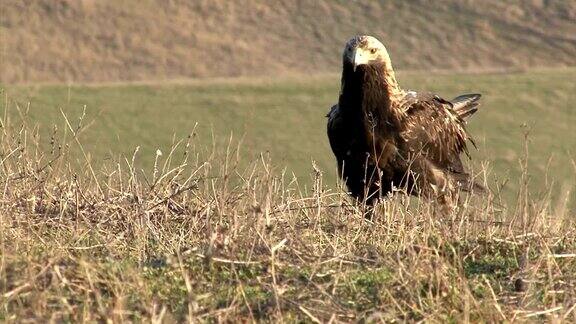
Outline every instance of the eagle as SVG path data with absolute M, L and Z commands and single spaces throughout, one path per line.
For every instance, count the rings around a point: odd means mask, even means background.
M 474 144 L 465 127 L 467 119 L 478 110 L 480 94 L 464 94 L 449 101 L 431 93 L 423 93 L 403 90 L 398 84 L 387 49 L 380 41 L 371 36 L 355 36 L 347 42 L 343 54 L 343 66 L 339 98 L 328 114 L 327 132 L 331 148 L 337 160 L 339 174 L 353 197 L 368 205 L 373 205 L 381 198 L 398 191 L 417 196 L 434 199 L 446 206 L 453 207 L 459 191 L 483 191 L 483 187 L 473 181 L 472 177 L 466 172 L 461 159 L 463 153 L 469 157 L 467 142 Z

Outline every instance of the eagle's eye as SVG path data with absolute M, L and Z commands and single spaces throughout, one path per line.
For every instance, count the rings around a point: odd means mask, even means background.
M 375 54 L 377 51 L 377 49 L 376 48 L 372 48 L 370 51 L 371 54 Z

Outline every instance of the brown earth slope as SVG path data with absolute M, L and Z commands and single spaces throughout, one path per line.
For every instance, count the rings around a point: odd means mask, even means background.
M 0 82 L 145 80 L 167 78 L 282 74 L 336 71 L 339 67 L 340 51 L 346 39 L 355 34 L 366 33 L 376 35 L 387 44 L 397 67 L 401 69 L 461 69 L 528 68 L 536 66 L 576 66 L 576 0 L 487 0 L 483 1 L 449 0 L 338 1 L 326 0 L 311 1 L 251 0 L 240 1 L 206 0 L 191 1 L 177 0 L 2 0 L 0 24 Z

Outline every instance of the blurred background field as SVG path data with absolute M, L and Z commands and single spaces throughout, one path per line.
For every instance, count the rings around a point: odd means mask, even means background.
M 279 78 L 275 80 L 260 78 L 132 84 L 64 85 L 24 85 L 7 87 L 8 110 L 15 120 L 26 114 L 31 127 L 38 122 L 43 145 L 48 150 L 55 125 L 61 134 L 66 128 L 62 112 L 74 123 L 85 113 L 84 124 L 88 126 L 80 138 L 93 164 L 122 161 L 122 156 L 131 156 L 138 146 L 138 167 L 150 173 L 156 151 L 168 152 L 175 143 L 195 134 L 192 143 L 199 147 L 226 146 L 230 142 L 233 147 L 239 146 L 243 162 L 258 160 L 262 153 L 268 155 L 275 166 L 299 178 L 303 185 L 308 185 L 313 160 L 325 174 L 328 186 L 336 186 L 336 166 L 326 138 L 325 115 L 338 96 L 339 82 L 337 75 Z M 495 189 L 506 182 L 503 194 L 512 202 L 516 197 L 523 158 L 528 152 L 531 189 L 534 194 L 544 194 L 550 186 L 567 191 L 574 182 L 576 145 L 573 126 L 576 122 L 576 112 L 572 109 L 576 98 L 576 69 L 542 70 L 504 74 L 429 73 L 419 72 L 400 73 L 401 84 L 409 89 L 432 91 L 450 99 L 462 93 L 478 92 L 483 94 L 481 110 L 469 123 L 470 131 L 478 145 L 478 150 L 472 150 L 474 167 L 480 169 L 482 161 L 489 161 L 491 186 Z
M 374 35 L 387 44 L 402 85 L 410 89 L 435 92 L 447 98 L 466 92 L 482 92 L 482 110 L 469 126 L 481 147 L 474 157 L 492 161 L 496 178 L 513 180 L 520 174 L 518 160 L 523 154 L 524 132 L 529 132 L 534 189 L 547 180 L 568 183 L 572 181 L 575 138 L 571 129 L 576 117 L 572 105 L 575 90 L 576 40 L 576 2 L 563 0 L 499 1 L 424 1 L 251 1 L 245 4 L 235 1 L 137 1 L 47 0 L 27 1 L 5 0 L 0 5 L 0 81 L 10 102 L 15 101 L 24 110 L 30 102 L 31 123 L 38 122 L 44 132 L 52 132 L 52 124 L 62 123 L 60 109 L 76 119 L 86 105 L 87 120 L 94 122 L 82 136 L 94 162 L 99 163 L 119 154 L 131 154 L 138 145 L 142 155 L 154 155 L 157 149 L 166 150 L 173 142 L 187 136 L 197 123 L 198 143 L 211 145 L 214 138 L 218 144 L 226 142 L 231 134 L 242 143 L 244 154 L 251 160 L 263 152 L 270 152 L 276 163 L 297 175 L 307 175 L 312 160 L 316 161 L 333 184 L 335 169 L 326 139 L 324 115 L 337 100 L 342 45 L 350 36 L 361 33 Z M 5 104 L 2 108 L 13 114 L 16 110 Z M 551 169 L 555 175 L 545 176 Z
M 412 70 L 456 69 L 461 70 L 501 70 L 575 66 L 576 5 L 574 1 L 558 0 L 517 0 L 503 1 L 443 0 L 339 1 L 325 0 L 312 1 L 252 0 L 247 1 L 203 0 L 194 1 L 176 0 L 157 1 L 151 0 L 23 0 L 3 0 L 0 4 L 0 26 L 2 58 L 0 82 L 75 81 L 161 80 L 188 77 L 255 76 L 299 73 L 338 72 L 340 65 L 340 53 L 346 40 L 356 34 L 373 34 L 388 46 L 397 69 Z

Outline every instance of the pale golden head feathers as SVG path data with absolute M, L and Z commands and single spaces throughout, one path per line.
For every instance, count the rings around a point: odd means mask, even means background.
M 350 39 L 346 44 L 343 55 L 344 61 L 350 63 L 355 67 L 372 63 L 383 63 L 387 68 L 391 68 L 391 61 L 386 47 L 377 39 L 375 37 L 362 35 L 363 36 L 356 36 Z
M 381 75 L 385 81 L 386 87 L 392 103 L 397 104 L 406 93 L 401 89 L 396 80 L 390 57 L 386 48 L 379 40 L 372 36 L 362 35 L 364 36 L 356 36 L 350 39 L 346 44 L 343 55 L 344 64 L 350 64 L 355 72 L 358 66 L 377 64 L 381 69 Z

